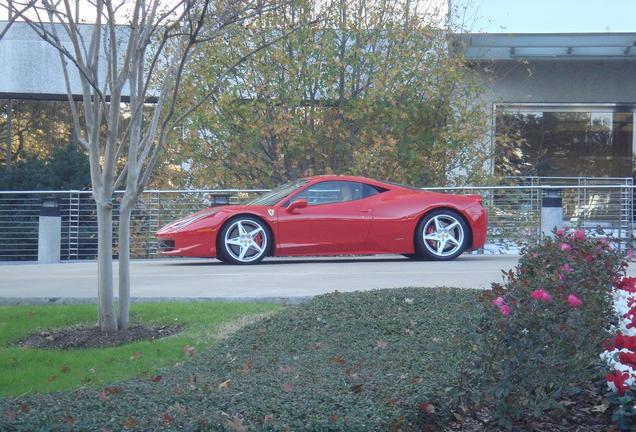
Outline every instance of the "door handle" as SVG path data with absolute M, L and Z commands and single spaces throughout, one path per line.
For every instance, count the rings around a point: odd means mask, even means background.
M 371 213 L 371 209 L 366 209 L 364 210 L 360 210 L 361 213 Z

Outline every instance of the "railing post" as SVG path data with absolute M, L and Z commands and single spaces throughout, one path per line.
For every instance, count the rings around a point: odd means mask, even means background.
M 58 199 L 54 197 L 42 199 L 39 218 L 38 241 L 38 264 L 46 264 L 59 263 L 61 252 L 61 214 Z
M 625 250 L 631 247 L 630 243 L 632 240 L 633 216 L 633 206 L 634 190 L 633 186 L 627 184 L 619 188 L 621 207 L 620 205 L 619 225 L 618 235 L 619 247 L 621 247 L 623 238 L 625 241 Z
M 554 228 L 561 229 L 563 226 L 563 213 L 561 189 L 555 189 L 547 188 L 542 190 L 541 222 L 541 232 L 542 236 L 552 236 Z
M 67 259 L 70 260 L 79 258 L 78 254 L 80 211 L 80 196 L 79 191 L 69 191 L 68 212 L 68 234 Z
M 158 243 L 154 233 L 160 229 L 159 224 L 161 201 L 160 191 L 150 192 L 150 207 L 149 211 L 150 219 L 149 228 L 150 226 L 150 232 L 148 233 L 150 242 L 149 243 L 149 256 L 156 256 L 158 252 Z

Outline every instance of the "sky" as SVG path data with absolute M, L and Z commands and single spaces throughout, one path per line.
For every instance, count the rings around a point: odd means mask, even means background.
M 457 6 L 469 4 L 467 14 L 468 20 L 474 23 L 467 30 L 476 32 L 511 33 L 515 32 L 524 33 L 532 32 L 541 33 L 566 32 L 636 32 L 636 0 L 454 0 L 453 4 Z

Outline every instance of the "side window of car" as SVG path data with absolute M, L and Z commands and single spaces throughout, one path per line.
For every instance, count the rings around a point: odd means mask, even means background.
M 310 186 L 295 197 L 294 199 L 306 199 L 309 205 L 315 205 L 342 202 L 350 201 L 363 198 L 365 197 L 365 185 L 357 182 L 341 181 L 325 181 Z
M 365 198 L 376 195 L 386 191 L 386 189 L 385 189 L 367 184 L 362 184 L 362 197 Z

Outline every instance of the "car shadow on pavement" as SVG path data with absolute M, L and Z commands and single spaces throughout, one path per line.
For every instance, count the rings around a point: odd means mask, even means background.
M 357 263 L 402 262 L 417 262 L 417 261 L 396 256 L 391 258 L 356 257 L 338 257 L 320 258 L 298 259 L 291 258 L 287 259 L 271 258 L 267 258 L 254 266 L 280 265 L 287 264 L 298 264 L 337 263 Z M 234 265 L 224 263 L 216 259 L 212 259 L 198 261 L 176 262 L 162 263 L 167 265 L 178 266 L 236 266 Z
M 346 263 L 367 263 L 372 264 L 377 263 L 394 262 L 420 264 L 424 262 L 434 263 L 434 261 L 418 260 L 397 256 L 383 257 L 370 256 L 360 257 L 334 257 L 288 258 L 267 258 L 254 266 L 264 266 L 294 264 Z M 177 261 L 173 262 L 162 262 L 161 265 L 180 266 L 236 266 L 224 263 L 216 259 L 210 258 L 209 260 L 191 261 L 181 262 Z M 494 260 L 502 257 L 502 255 L 470 255 L 466 256 L 461 256 L 450 262 L 464 261 L 473 257 L 479 257 L 479 259 Z

